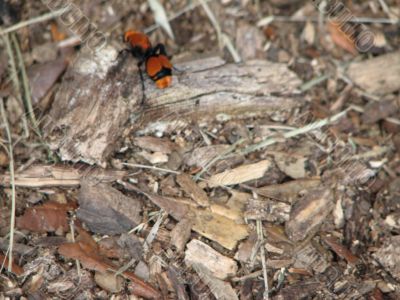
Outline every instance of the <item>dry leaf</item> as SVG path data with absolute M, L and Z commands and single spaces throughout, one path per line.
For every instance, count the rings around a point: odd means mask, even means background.
M 331 37 L 334 43 L 338 46 L 354 55 L 357 55 L 358 53 L 353 40 L 352 37 L 348 36 L 341 28 L 341 24 L 336 22 L 328 22 L 328 29 L 331 35 Z
M 47 202 L 42 205 L 31 207 L 26 209 L 24 215 L 17 218 L 16 224 L 18 228 L 40 233 L 51 232 L 57 232 L 62 233 L 68 231 L 69 227 L 68 222 L 68 218 L 67 211 L 72 210 L 77 207 L 71 204 L 62 204 L 55 202 Z
M 359 258 L 353 254 L 352 254 L 350 250 L 337 242 L 336 239 L 330 236 L 326 236 L 322 238 L 332 249 L 336 254 L 343 258 L 347 260 L 348 263 L 354 266 L 355 265 L 359 262 Z
M 12 268 L 11 272 L 18 276 L 21 276 L 24 272 L 23 268 L 22 268 L 19 266 L 14 262 L 12 262 Z M 9 261 L 8 257 L 4 256 L 1 252 L 0 255 L 0 266 L 3 266 L 4 264 L 4 268 L 7 268 L 8 266 Z
M 87 232 L 79 228 L 79 241 L 75 243 L 69 243 L 61 245 L 58 249 L 59 254 L 72 259 L 78 259 L 85 268 L 104 273 L 108 271 L 117 271 L 118 268 L 112 264 L 109 260 L 99 254 L 100 252 L 96 243 Z M 160 299 L 160 295 L 158 291 L 132 273 L 127 271 L 121 274 L 132 281 L 133 294 L 149 299 Z

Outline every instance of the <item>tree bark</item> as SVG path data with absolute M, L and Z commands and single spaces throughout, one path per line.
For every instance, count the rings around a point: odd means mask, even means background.
M 157 89 L 151 80 L 145 76 L 146 96 L 145 105 L 140 105 L 142 97 L 141 83 L 134 58 L 119 56 L 115 47 L 108 46 L 95 53 L 82 53 L 67 71 L 44 125 L 44 130 L 52 149 L 59 151 L 62 160 L 79 161 L 105 166 L 106 159 L 115 149 L 120 138 L 132 130 L 143 133 L 180 126 L 185 126 L 191 121 L 210 120 L 218 115 L 231 118 L 241 118 L 281 114 L 287 117 L 292 110 L 303 103 L 297 88 L 302 83 L 295 74 L 287 69 L 286 65 L 260 60 L 251 61 L 241 64 L 230 64 L 217 57 L 195 60 L 175 66 L 184 72 L 174 72 L 172 87 L 165 89 Z

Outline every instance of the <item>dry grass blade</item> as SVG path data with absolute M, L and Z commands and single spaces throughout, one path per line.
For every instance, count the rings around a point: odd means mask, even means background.
M 19 44 L 15 34 L 12 34 L 11 37 L 12 43 L 15 49 L 17 56 L 18 63 L 21 73 L 22 81 L 22 85 L 24 92 L 24 99 L 27 112 L 31 121 L 36 134 L 41 135 L 39 128 L 38 123 L 34 114 L 32 103 L 30 88 L 29 79 L 28 79 L 21 51 L 20 50 Z
M 149 5 L 154 14 L 155 21 L 166 31 L 170 38 L 174 40 L 175 38 L 171 27 L 165 10 L 162 4 L 157 0 L 148 0 Z
M 215 28 L 219 44 L 219 45 L 221 49 L 222 41 L 221 32 L 221 28 L 214 14 L 208 5 L 205 0 L 199 0 L 206 14 L 214 28 Z
M 168 17 L 168 21 L 171 21 L 192 10 L 196 8 L 201 5 L 198 1 L 194 1 L 192 2 L 181 10 L 174 14 L 169 18 Z M 157 23 L 153 25 L 148 27 L 144 30 L 144 33 L 149 33 L 154 30 L 161 26 Z M 210 0 L 204 0 L 207 2 L 212 1 Z
M 241 62 L 241 58 L 230 39 L 226 34 L 222 33 L 221 27 L 217 19 L 209 6 L 205 0 L 199 0 L 210 21 L 214 28 L 215 28 L 219 45 L 220 49 L 221 49 L 226 46 L 228 50 L 232 56 L 235 62 L 236 63 L 237 63 Z
M 9 166 L 11 181 L 12 196 L 11 203 L 11 214 L 9 238 L 9 251 L 8 258 L 9 256 L 8 265 L 8 271 L 11 272 L 12 270 L 12 265 L 13 259 L 12 257 L 13 253 L 14 235 L 15 221 L 16 199 L 16 191 L 14 181 L 14 168 L 13 147 L 11 133 L 6 114 L 4 106 L 3 98 L 0 97 L 0 112 L 6 132 L 7 137 L 8 141 L 8 149 L 7 151 L 9 155 Z
M 16 64 L 11 44 L 10 39 L 8 34 L 6 34 L 3 38 L 6 48 L 7 53 L 9 60 L 9 70 L 12 82 L 13 82 L 14 90 L 17 96 L 17 100 L 18 100 L 22 110 L 24 106 L 22 100 L 22 96 L 20 90 L 20 83 L 18 77 Z M 29 131 L 27 122 L 26 118 L 26 114 L 22 114 L 22 122 L 24 130 L 24 136 L 25 138 L 29 137 Z
M 284 139 L 292 138 L 293 137 L 310 132 L 311 131 L 319 129 L 325 126 L 333 123 L 346 115 L 348 111 L 353 108 L 349 108 L 331 117 L 326 118 L 307 125 L 301 128 L 289 131 L 283 134 Z M 248 154 L 252 152 L 256 151 L 271 145 L 282 141 L 282 137 L 277 139 L 272 137 L 253 145 L 246 147 L 240 154 Z
M 264 238 L 262 224 L 261 220 L 256 220 L 256 224 L 258 241 L 259 241 L 261 245 L 260 250 L 261 259 L 262 263 L 263 274 L 264 284 L 265 288 L 263 298 L 266 300 L 270 299 L 269 298 L 269 290 L 267 272 L 266 259 L 265 255 Z
M 149 233 L 144 243 L 144 245 L 143 247 L 145 254 L 149 249 L 156 236 L 161 224 L 164 220 L 165 218 L 168 214 L 160 210 L 158 214 L 158 216 L 157 220 L 152 228 Z

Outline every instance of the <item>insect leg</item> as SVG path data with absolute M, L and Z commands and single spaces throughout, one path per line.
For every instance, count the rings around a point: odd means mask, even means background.
M 167 56 L 169 58 L 170 58 L 167 53 L 165 48 L 164 44 L 159 43 L 159 44 L 156 45 L 153 49 L 153 53 L 157 54 L 158 53 L 162 55 Z
M 141 61 L 137 64 L 138 68 L 141 82 L 142 92 L 142 99 L 140 105 L 143 106 L 145 102 L 145 86 L 144 81 L 143 72 L 141 67 L 143 63 L 143 61 Z

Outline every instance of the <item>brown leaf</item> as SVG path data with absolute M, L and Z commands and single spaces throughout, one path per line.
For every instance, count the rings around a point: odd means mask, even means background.
M 24 272 L 23 268 L 22 268 L 19 266 L 14 262 L 12 262 L 12 268 L 11 272 L 18 276 L 22 275 Z M 9 261 L 8 257 L 4 256 L 1 252 L 0 254 L 0 266 L 4 265 L 5 268 L 9 267 L 8 266 Z
M 59 230 L 62 232 L 68 231 L 68 219 L 67 212 L 75 208 L 73 204 L 61 204 L 57 202 L 50 202 L 46 202 L 45 204 L 33 207 L 27 208 L 23 216 L 17 218 L 16 226 L 21 229 L 26 229 L 30 231 L 42 233 L 49 232 L 55 232 Z
M 102 272 L 106 272 L 110 267 L 108 263 L 103 260 L 103 258 L 96 254 L 96 251 L 92 248 L 90 244 L 83 242 L 79 242 L 75 243 L 69 243 L 61 245 L 58 249 L 59 254 L 68 258 L 75 259 L 79 260 L 85 268 Z
M 341 30 L 341 24 L 336 22 L 328 22 L 328 29 L 331 35 L 331 37 L 334 43 L 338 46 L 354 55 L 355 55 L 359 54 L 355 46 L 354 42 L 351 37 L 346 34 L 342 28 Z
M 336 254 L 343 258 L 347 260 L 348 263 L 352 265 L 356 265 L 359 260 L 359 258 L 353 254 L 352 254 L 350 250 L 345 247 L 337 242 L 335 238 L 326 236 L 322 238 L 332 249 Z
M 105 273 L 110 270 L 116 272 L 118 268 L 103 256 L 99 255 L 99 249 L 97 245 L 90 235 L 90 234 L 80 229 L 79 232 L 80 236 L 77 238 L 81 241 L 74 243 L 69 243 L 61 245 L 58 249 L 59 254 L 68 258 L 79 260 L 85 268 Z M 133 287 L 133 292 L 138 296 L 148 299 L 160 299 L 160 293 L 150 285 L 140 279 L 134 274 L 130 272 L 125 272 L 121 274 L 131 280 Z
M 67 62 L 62 58 L 40 64 L 33 65 L 28 71 L 29 81 L 31 89 L 33 103 L 37 104 L 47 93 L 58 79 L 64 71 L 67 66 Z

